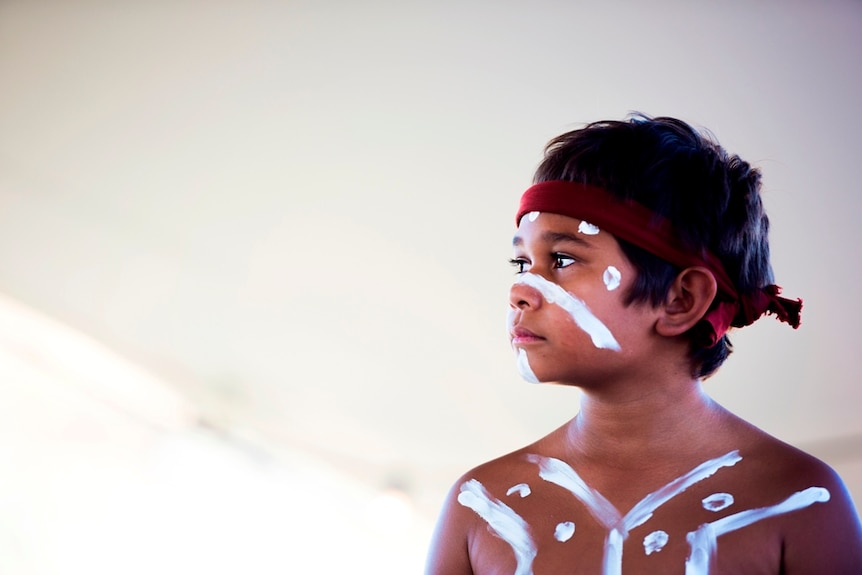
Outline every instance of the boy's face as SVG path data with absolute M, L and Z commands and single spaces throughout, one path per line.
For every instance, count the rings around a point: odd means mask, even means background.
M 508 323 L 510 337 L 522 376 L 530 382 L 547 381 L 585 385 L 593 378 L 606 379 L 614 369 L 630 369 L 632 361 L 648 357 L 648 338 L 655 320 L 655 309 L 645 305 L 625 305 L 625 296 L 634 280 L 636 272 L 613 236 L 575 218 L 555 214 L 534 212 L 523 216 L 515 236 L 513 261 L 519 275 L 511 289 Z

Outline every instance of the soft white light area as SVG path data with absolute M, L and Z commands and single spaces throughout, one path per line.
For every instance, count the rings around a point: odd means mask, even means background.
M 349 572 L 358 564 L 375 565 L 375 572 L 396 574 L 419 571 L 430 526 L 413 516 L 409 499 L 403 494 L 379 494 L 295 451 L 275 451 L 195 426 L 189 407 L 162 383 L 89 340 L 5 297 L 0 298 L 0 395 L 0 514 L 0 572 L 22 574 L 85 573 L 232 573 Z M 377 508 L 376 529 L 369 529 L 365 503 Z
M 69 386 L 77 393 L 160 429 L 173 430 L 189 425 L 193 417 L 193 411 L 174 389 L 153 377 L 139 367 L 121 357 L 93 339 L 28 308 L 16 300 L 0 293 L 0 349 L 13 354 L 8 356 L 0 368 L 10 369 L 22 359 L 45 376 L 45 384 L 57 388 L 57 392 L 70 393 Z M 10 371 L 6 382 L 15 382 L 18 372 Z
M 367 523 L 374 529 L 382 533 L 387 539 L 396 538 L 403 538 L 405 533 L 409 533 L 415 520 L 413 505 L 409 497 L 403 492 L 397 489 L 389 488 L 382 491 L 370 500 L 365 510 Z

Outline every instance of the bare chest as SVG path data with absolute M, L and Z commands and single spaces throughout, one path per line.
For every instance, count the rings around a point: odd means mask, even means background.
M 476 575 L 492 574 L 541 575 L 566 574 L 619 575 L 648 574 L 714 575 L 734 573 L 773 574 L 781 573 L 781 517 L 819 502 L 824 495 L 815 488 L 808 492 L 764 497 L 762 491 L 752 495 L 739 481 L 723 480 L 720 470 L 733 466 L 739 458 L 730 454 L 699 466 L 629 504 L 616 505 L 581 478 L 575 470 L 559 460 L 534 456 L 531 463 L 537 466 L 537 474 L 511 477 L 511 485 L 495 482 L 488 487 L 475 480 L 462 485 L 460 503 L 474 510 L 480 519 L 469 540 L 470 560 Z
M 598 523 L 590 516 L 573 508 L 559 507 L 556 512 L 543 517 L 534 517 L 527 512 L 529 543 L 512 545 L 513 540 L 500 537 L 500 532 L 486 528 L 476 533 L 469 545 L 474 574 L 554 575 L 559 574 L 621 575 L 648 574 L 722 575 L 744 573 L 748 575 L 778 575 L 781 571 L 781 541 L 768 529 L 753 525 L 745 529 L 717 537 L 702 525 L 679 521 L 667 515 L 675 513 L 675 505 L 670 505 L 666 513 L 658 514 L 643 525 L 627 530 L 623 527 L 609 527 Z

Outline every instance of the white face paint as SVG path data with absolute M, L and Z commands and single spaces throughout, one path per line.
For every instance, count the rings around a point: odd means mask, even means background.
M 702 502 L 703 508 L 710 511 L 717 512 L 730 506 L 734 503 L 734 499 L 732 495 L 728 493 L 715 493 L 703 499 Z
M 564 542 L 568 541 L 571 538 L 575 531 L 575 524 L 570 521 L 560 523 L 556 526 L 554 536 L 557 541 Z
M 660 552 L 668 542 L 669 538 L 668 534 L 660 530 L 652 532 L 646 536 L 643 541 L 644 548 L 646 556 L 655 552 Z
M 608 268 L 604 271 L 603 276 L 603 281 L 608 291 L 612 291 L 616 289 L 620 286 L 621 280 L 621 272 L 614 266 L 608 266 Z
M 517 367 L 522 378 L 529 383 L 540 383 L 540 381 L 533 372 L 529 364 L 526 352 L 523 348 L 519 348 L 517 358 Z
M 514 552 L 517 564 L 515 575 L 532 575 L 532 564 L 537 552 L 536 547 L 529 533 L 529 528 L 525 521 L 516 512 L 500 501 L 493 498 L 479 481 L 472 479 L 461 485 L 459 494 L 457 499 L 460 504 L 473 510 L 486 522 L 495 535 L 509 544 Z
M 601 231 L 598 227 L 585 221 L 581 221 L 578 228 L 579 232 L 585 235 L 596 235 Z
M 592 313 L 583 301 L 566 291 L 559 285 L 549 281 L 542 277 L 528 272 L 519 275 L 515 283 L 529 286 L 539 291 L 548 303 L 557 305 L 569 313 L 576 324 L 589 335 L 593 343 L 597 348 L 617 351 L 621 349 L 619 345 L 608 328 Z
M 521 498 L 525 498 L 531 494 L 531 490 L 528 484 L 524 483 L 520 483 L 511 487 L 505 495 L 510 496 L 516 492 Z
M 527 214 L 527 219 L 531 222 L 535 221 L 540 214 L 540 212 L 536 211 L 532 211 Z

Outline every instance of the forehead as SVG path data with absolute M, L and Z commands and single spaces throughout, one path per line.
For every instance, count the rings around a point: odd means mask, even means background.
M 541 212 L 530 212 L 521 219 L 518 229 L 513 239 L 513 243 L 515 247 L 540 243 L 544 244 L 566 242 L 574 243 L 589 248 L 613 247 L 618 244 L 613 236 L 588 222 L 570 216 Z

